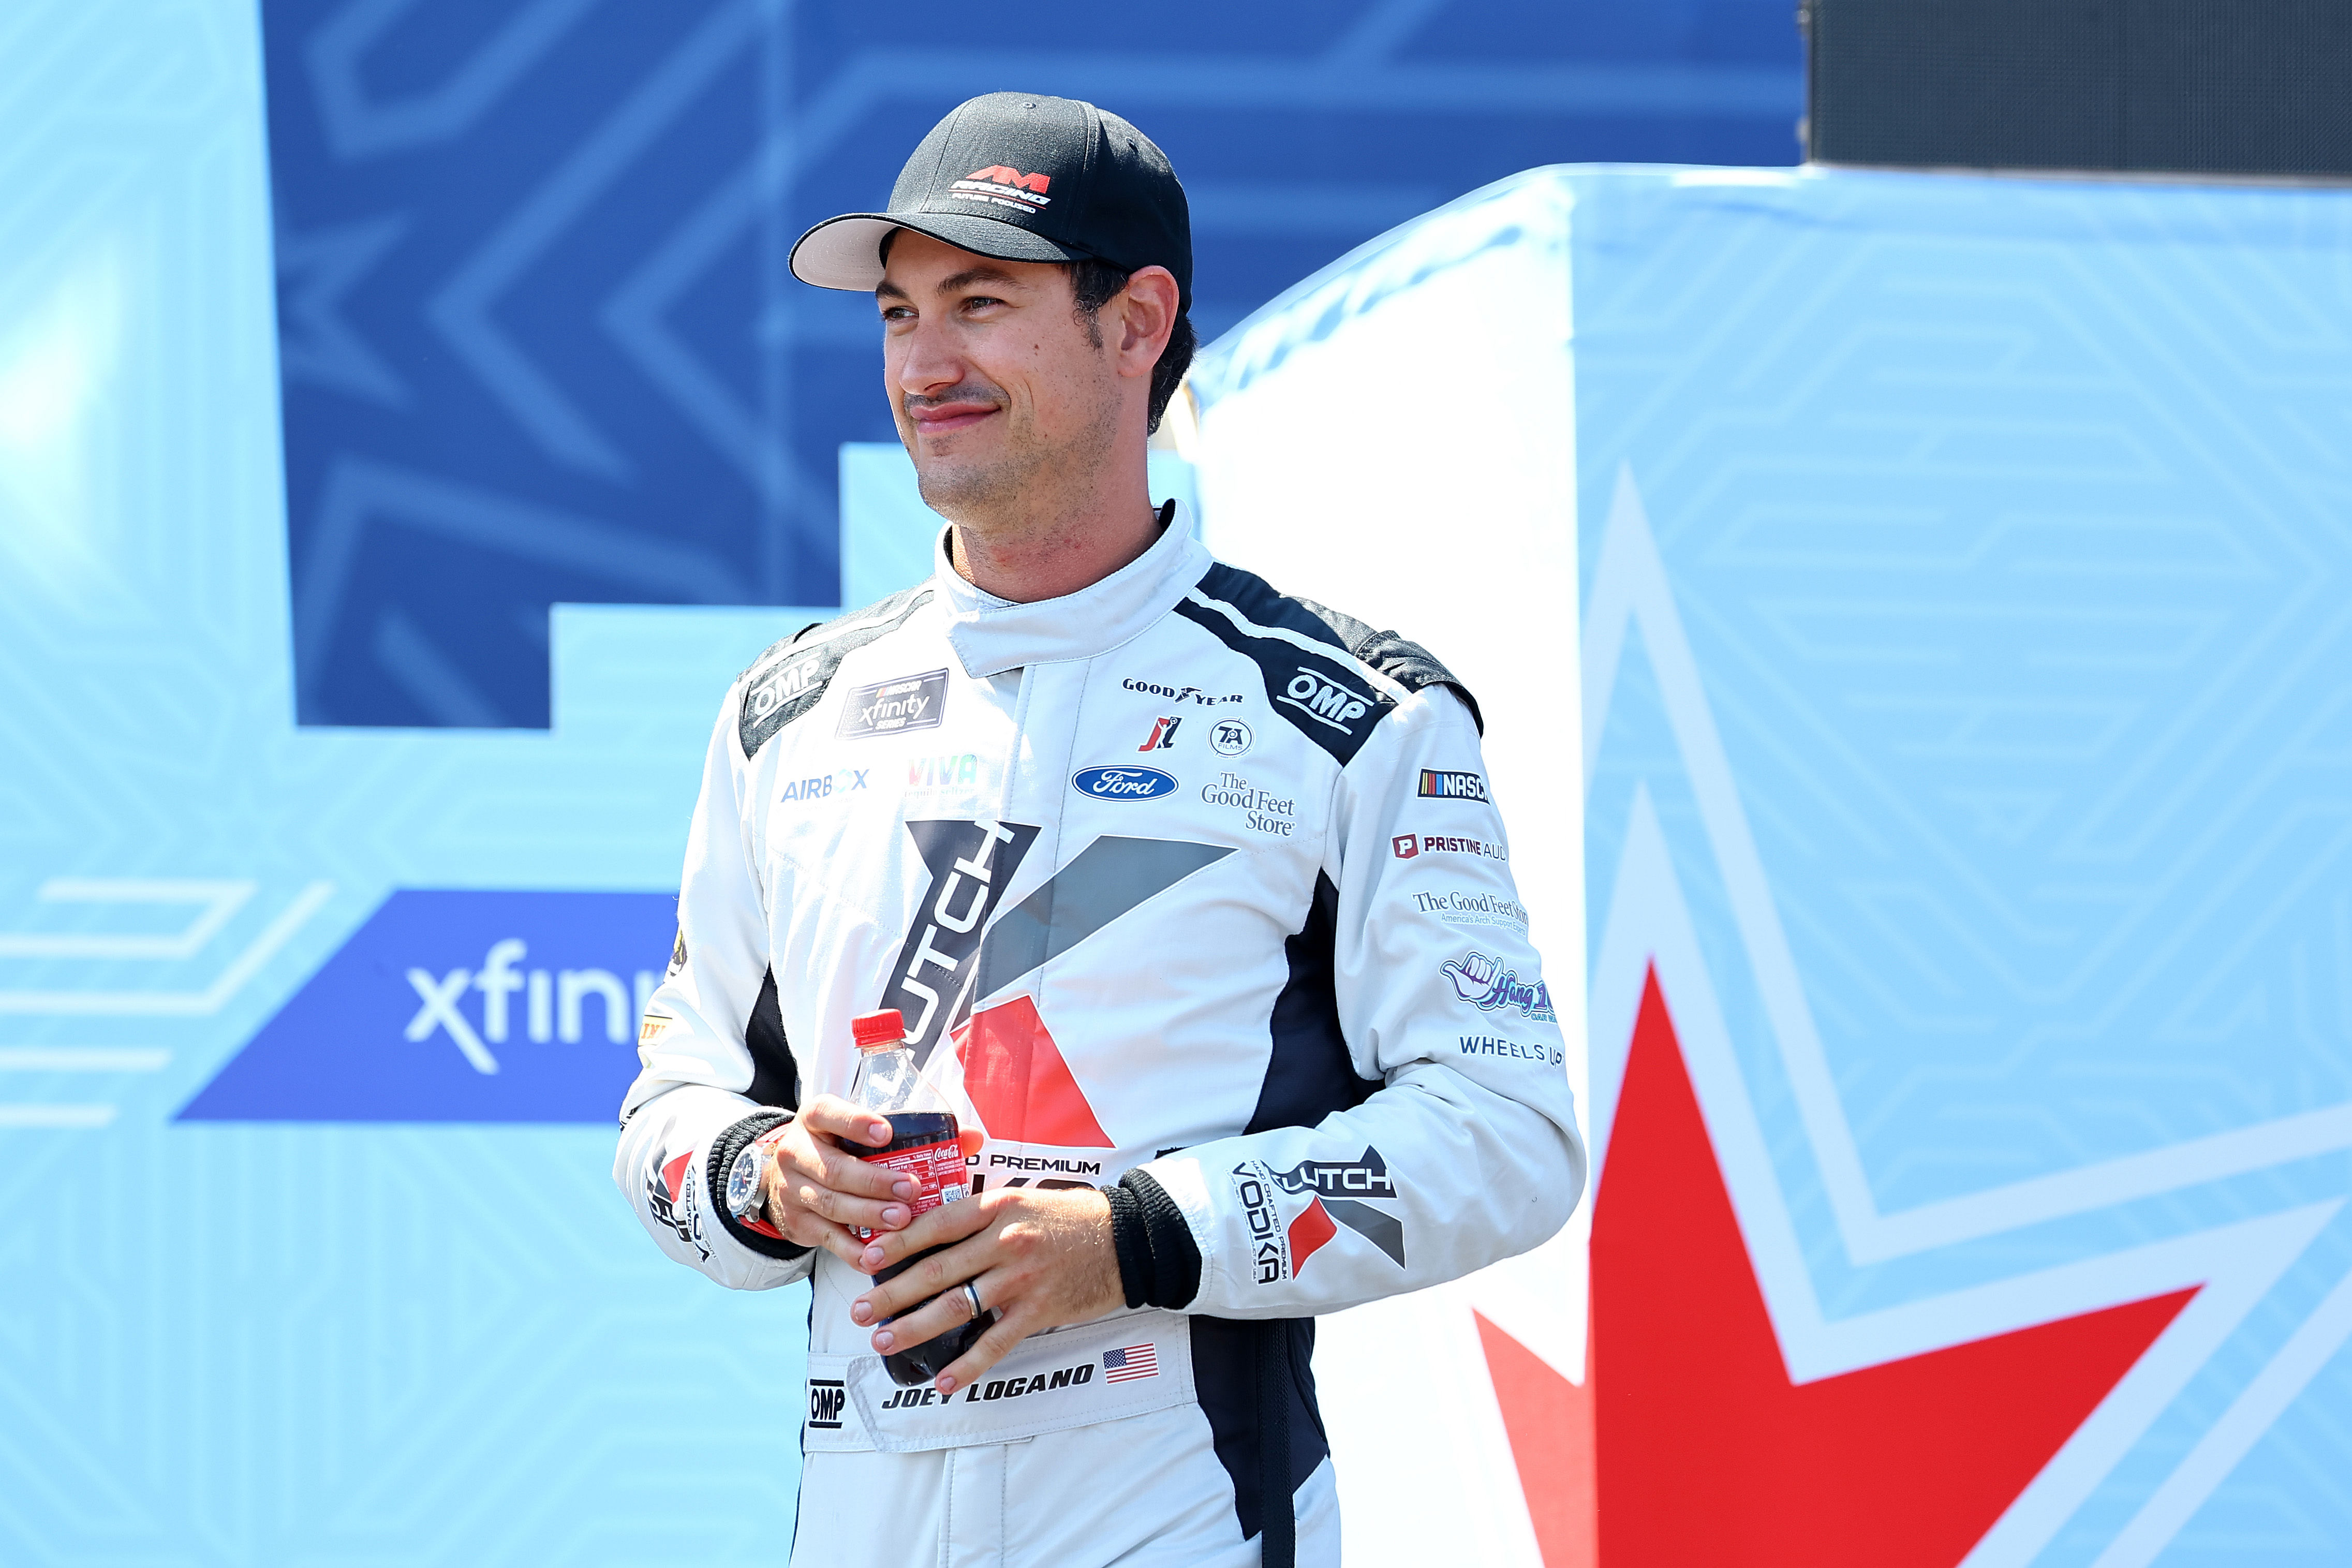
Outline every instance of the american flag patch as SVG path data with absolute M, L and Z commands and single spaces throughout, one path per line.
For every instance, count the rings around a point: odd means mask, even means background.
M 1159 1371 L 1155 1347 L 1149 1342 L 1119 1348 L 1105 1353 L 1102 1358 L 1108 1384 L 1156 1376 Z

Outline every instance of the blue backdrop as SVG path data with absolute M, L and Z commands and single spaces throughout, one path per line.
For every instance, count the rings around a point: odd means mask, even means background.
M 1169 152 L 1192 196 L 1204 342 L 1295 280 L 1383 229 L 1517 169 L 1570 159 L 1792 163 L 1802 80 L 1790 0 L 1331 1 L 1273 7 L 1222 0 L 1157 12 L 1055 0 L 948 22 L 938 10 L 758 0 L 539 0 L 493 7 L 455 0 L 263 0 L 299 710 L 309 724 L 544 726 L 549 716 L 545 607 L 555 601 L 832 605 L 839 599 L 834 451 L 843 440 L 889 440 L 870 301 L 792 283 L 782 257 L 807 223 L 879 204 L 920 133 L 963 97 L 1007 87 L 1089 98 L 1133 119 Z

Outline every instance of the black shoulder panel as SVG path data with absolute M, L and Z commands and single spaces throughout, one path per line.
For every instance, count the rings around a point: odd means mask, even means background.
M 1217 563 L 1197 584 L 1202 595 L 1232 606 L 1245 620 L 1328 645 L 1347 658 L 1317 657 L 1286 639 L 1253 635 L 1214 611 L 1181 600 L 1174 609 L 1260 666 L 1269 699 L 1284 716 L 1343 765 L 1349 763 L 1394 701 L 1363 679 L 1354 662 L 1366 664 L 1411 691 L 1441 683 L 1454 689 L 1484 729 L 1475 700 L 1435 658 L 1417 645 L 1306 599 L 1283 595 L 1252 574 Z
M 766 650 L 746 673 L 746 683 L 739 720 L 739 737 L 746 759 L 752 758 L 770 737 L 818 703 L 845 655 L 898 628 L 932 596 L 928 585 L 903 590 L 866 608 L 827 623 L 814 625 Z
M 1483 715 L 1478 702 L 1469 689 L 1425 648 L 1393 631 L 1368 631 L 1360 640 L 1349 643 L 1349 653 L 1410 690 L 1418 691 L 1433 685 L 1449 688 L 1465 703 L 1481 736 L 1484 731 Z

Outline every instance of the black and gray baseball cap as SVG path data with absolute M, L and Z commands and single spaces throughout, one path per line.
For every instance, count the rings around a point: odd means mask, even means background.
M 1192 258 L 1187 198 L 1166 157 L 1152 142 L 1127 121 L 1086 101 L 1002 91 L 968 100 L 931 129 L 901 171 L 885 212 L 847 214 L 821 222 L 801 237 L 789 258 L 795 277 L 821 287 L 870 292 L 882 279 L 881 241 L 895 228 L 908 228 L 974 253 L 1000 259 L 1053 262 L 1091 258 L 1129 272 L 1154 264 L 1167 268 L 1178 283 L 1182 307 L 1191 303 Z

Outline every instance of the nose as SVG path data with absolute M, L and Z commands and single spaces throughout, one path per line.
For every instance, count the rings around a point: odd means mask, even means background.
M 966 366 L 949 332 L 940 325 L 927 320 L 919 320 L 911 330 L 889 338 L 889 377 L 899 395 L 932 395 L 956 384 L 962 378 Z

